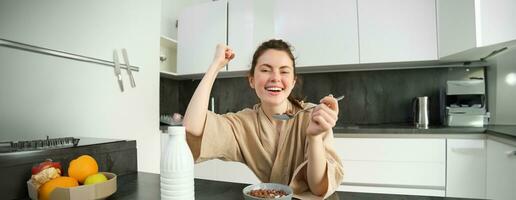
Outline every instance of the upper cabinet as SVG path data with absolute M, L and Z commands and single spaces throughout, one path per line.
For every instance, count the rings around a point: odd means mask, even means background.
M 169 76 L 175 76 L 177 71 L 177 41 L 173 39 L 169 38 L 165 36 L 161 36 L 160 39 L 160 57 L 159 55 L 160 63 L 160 74 L 163 76 L 171 75 Z
M 483 58 L 495 51 L 516 43 L 516 25 L 513 20 L 516 16 L 516 1 L 510 0 L 333 0 L 311 1 L 307 0 L 219 0 L 198 5 L 182 10 L 179 20 L 178 37 L 178 62 L 177 71 L 179 75 L 200 74 L 205 72 L 212 59 L 216 43 L 225 43 L 235 50 L 236 56 L 229 64 L 224 72 L 234 72 L 247 71 L 250 67 L 254 49 L 264 41 L 273 38 L 281 38 L 292 44 L 297 67 L 311 67 L 303 70 L 314 72 L 343 68 L 350 69 L 349 64 L 360 64 L 427 61 L 471 61 Z M 355 65 L 354 69 L 364 69 L 370 65 Z
M 236 55 L 234 59 L 229 63 L 227 71 L 249 71 L 254 51 L 263 41 L 274 38 L 274 17 L 272 8 L 274 0 L 229 0 L 228 7 L 228 44 L 234 51 Z
M 317 1 L 305 0 L 277 0 L 274 9 L 275 35 L 279 38 L 286 39 L 294 48 L 294 52 L 296 59 L 296 66 L 300 67 L 311 66 L 353 64 L 359 64 L 359 54 L 357 14 L 357 5 L 355 0 L 321 0 Z
M 290 0 L 228 0 L 226 12 L 225 1 L 212 2 L 195 6 L 184 10 L 179 18 L 178 49 L 178 74 L 183 75 L 203 73 L 205 72 L 213 55 L 215 44 L 224 41 L 227 27 L 227 43 L 236 53 L 235 59 L 230 62 L 226 71 L 232 72 L 237 71 L 248 71 L 250 67 L 254 51 L 262 42 L 274 38 L 282 38 L 293 45 L 296 58 L 297 66 L 339 65 L 344 64 L 359 64 L 356 1 L 352 0 L 327 0 L 314 2 L 310 1 L 299 2 Z M 305 16 L 310 12 L 310 17 Z M 298 19 L 303 19 L 303 23 Z
M 450 61 L 478 60 L 487 56 L 493 52 L 516 44 L 516 24 L 514 20 L 516 17 L 516 1 L 512 0 L 437 0 L 437 4 L 439 41 L 439 56 L 441 60 Z
M 375 0 L 359 0 L 358 3 L 358 24 L 360 47 L 360 63 L 400 62 L 411 61 L 434 60 L 438 59 L 437 52 L 437 36 L 436 25 L 435 0 L 385 0 L 381 1 Z
M 192 6 L 183 10 L 179 17 L 178 28 L 178 41 L 177 64 L 177 71 L 179 75 L 192 74 L 201 74 L 206 72 L 213 59 L 216 46 L 218 43 L 226 44 L 227 20 L 227 1 L 223 0 L 219 0 L 219 1 L 204 3 Z

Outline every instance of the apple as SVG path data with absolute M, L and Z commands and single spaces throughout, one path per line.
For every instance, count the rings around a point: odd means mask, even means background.
M 96 173 L 98 174 L 94 174 L 89 176 L 85 179 L 84 185 L 88 185 L 93 184 L 100 183 L 104 182 L 108 180 L 106 176 L 105 175 L 101 173 Z
M 32 175 L 38 174 L 40 172 L 48 168 L 52 167 L 58 169 L 60 170 L 58 171 L 62 171 L 61 165 L 60 162 L 54 162 L 50 159 L 46 159 L 44 162 L 40 163 L 37 165 L 33 166 L 31 171 L 32 173 Z

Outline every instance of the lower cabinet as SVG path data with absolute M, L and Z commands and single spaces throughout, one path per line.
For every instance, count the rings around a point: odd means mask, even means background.
M 440 196 L 464 198 L 503 200 L 516 200 L 516 145 L 511 145 L 494 140 L 488 137 L 487 141 L 484 137 L 476 139 L 426 138 L 335 138 L 334 146 L 343 163 L 344 171 L 344 179 L 338 191 L 375 193 L 398 194 L 425 196 Z M 216 160 L 210 160 L 195 165 L 195 178 L 252 184 L 260 182 L 251 170 L 245 165 L 241 163 Z
M 446 167 L 447 165 L 446 178 L 446 197 L 473 198 L 486 199 L 486 151 L 486 143 L 485 139 L 447 139 L 447 160 Z
M 334 146 L 342 161 L 344 168 L 344 180 L 339 190 L 344 191 L 401 194 L 436 196 L 445 196 L 446 170 L 446 139 L 442 138 L 430 138 L 426 139 L 414 138 L 336 138 Z
M 487 199 L 500 200 L 512 200 L 516 199 L 516 146 L 510 145 L 489 139 L 487 141 Z
M 244 164 L 237 162 L 229 162 L 216 159 L 195 164 L 194 172 L 195 174 L 195 178 L 222 181 L 228 182 L 243 183 L 252 184 L 256 183 L 260 183 L 259 179 L 255 176 L 253 172 Z

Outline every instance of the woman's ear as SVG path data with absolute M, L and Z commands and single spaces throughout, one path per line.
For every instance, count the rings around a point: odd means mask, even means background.
M 248 80 L 250 85 L 250 87 L 254 89 L 254 77 L 250 76 L 248 76 Z

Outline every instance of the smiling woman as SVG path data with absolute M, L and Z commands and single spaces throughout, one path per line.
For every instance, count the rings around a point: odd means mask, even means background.
M 254 52 L 251 68 L 248 77 L 251 88 L 255 89 L 257 95 L 263 103 L 261 104 L 267 103 L 276 104 L 279 102 L 274 102 L 274 99 L 268 98 L 268 96 L 274 96 L 276 100 L 285 99 L 285 95 L 291 103 L 301 108 L 300 101 L 293 97 L 292 90 L 296 83 L 297 77 L 295 67 L 295 60 L 289 45 L 281 40 L 271 40 L 264 43 Z
M 236 113 L 228 113 L 220 115 L 207 110 L 210 93 L 218 72 L 235 56 L 232 50 L 224 45 L 218 45 L 213 62 L 196 89 L 185 113 L 184 125 L 188 134 L 187 139 L 195 160 L 199 162 L 211 159 L 217 159 L 240 162 L 246 164 L 262 182 L 268 182 L 284 184 L 292 188 L 295 196 L 300 198 L 321 197 L 328 197 L 336 190 L 342 180 L 343 174 L 342 165 L 333 146 L 333 134 L 332 129 L 335 125 L 339 110 L 337 100 L 330 95 L 320 100 L 319 105 L 298 101 L 292 95 L 292 91 L 296 84 L 295 60 L 289 44 L 281 40 L 270 40 L 261 44 L 254 54 L 251 69 L 248 76 L 249 86 L 253 88 L 260 101 L 251 108 L 247 108 Z M 275 114 L 294 113 L 312 106 L 317 106 L 313 109 L 300 114 L 289 120 L 277 120 L 271 117 Z

